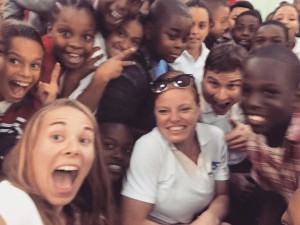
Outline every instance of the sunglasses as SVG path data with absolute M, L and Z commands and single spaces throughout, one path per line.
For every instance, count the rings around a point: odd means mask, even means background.
M 194 78 L 192 74 L 180 74 L 175 77 L 169 78 L 159 78 L 156 80 L 150 83 L 151 89 L 154 93 L 160 93 L 167 90 L 168 88 L 168 84 L 171 83 L 176 87 L 179 88 L 186 88 L 191 86 L 194 82 Z

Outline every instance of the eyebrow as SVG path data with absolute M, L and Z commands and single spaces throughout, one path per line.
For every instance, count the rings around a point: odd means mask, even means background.
M 24 59 L 24 57 L 13 51 L 8 51 L 7 54 L 10 55 L 16 56 L 21 58 Z M 42 61 L 43 58 L 41 57 L 42 58 L 37 58 L 33 59 L 33 61 L 40 60 L 38 61 Z M 2 43 L 0 42 L 0 44 L 4 44 Z
M 61 125 L 65 126 L 68 124 L 62 121 L 57 121 L 52 123 L 51 122 L 50 126 Z M 94 133 L 95 132 L 94 129 L 88 126 L 84 127 L 84 130 L 90 131 Z

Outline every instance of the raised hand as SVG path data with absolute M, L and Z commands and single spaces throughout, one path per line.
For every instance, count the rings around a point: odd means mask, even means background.
M 47 83 L 39 81 L 38 85 L 38 89 L 37 94 L 39 98 L 43 105 L 45 105 L 53 102 L 56 100 L 58 92 L 58 80 L 60 75 L 61 69 L 61 67 L 59 63 L 56 63 L 53 70 L 51 74 L 51 78 L 50 83 Z

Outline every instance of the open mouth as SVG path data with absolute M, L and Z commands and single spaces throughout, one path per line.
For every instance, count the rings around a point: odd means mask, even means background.
M 177 132 L 181 131 L 186 127 L 182 126 L 171 126 L 173 127 L 169 127 L 168 130 L 172 132 Z
M 227 102 L 223 104 L 219 104 L 217 103 L 213 104 L 213 108 L 216 113 L 219 114 L 223 115 L 224 114 L 228 111 L 231 106 L 231 103 L 229 102 Z
M 117 24 L 121 22 L 124 18 L 124 16 L 119 13 L 118 12 L 113 10 L 114 11 L 111 11 L 108 15 L 108 19 L 111 24 Z
M 12 80 L 9 83 L 9 87 L 13 97 L 19 99 L 23 98 L 27 92 L 31 83 L 22 81 Z
M 250 124 L 257 125 L 261 125 L 265 123 L 266 122 L 266 118 L 261 116 L 255 115 L 247 115 L 247 119 Z
M 72 189 L 73 183 L 75 182 L 77 175 L 78 177 L 79 168 L 76 166 L 61 166 L 54 170 L 53 174 L 52 174 L 55 186 L 59 191 L 60 192 L 70 192 Z
M 117 164 L 109 164 L 108 166 L 109 170 L 115 173 L 121 173 L 123 170 L 122 166 L 121 166 Z
M 82 62 L 83 60 L 83 59 L 82 55 L 75 53 L 65 53 L 64 56 L 65 60 L 71 64 L 78 64 Z

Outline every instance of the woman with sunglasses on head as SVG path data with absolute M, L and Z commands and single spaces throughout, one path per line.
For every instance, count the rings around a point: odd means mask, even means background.
M 222 131 L 214 126 L 197 123 L 200 112 L 198 91 L 195 85 L 193 76 L 179 71 L 172 71 L 162 75 L 158 79 L 151 83 L 151 88 L 155 95 L 155 102 L 154 111 L 156 119 L 156 128 L 142 137 L 136 142 L 122 193 L 122 215 L 123 225 L 185 224 L 194 225 L 220 225 L 227 213 L 228 203 L 228 185 L 227 150 Z

